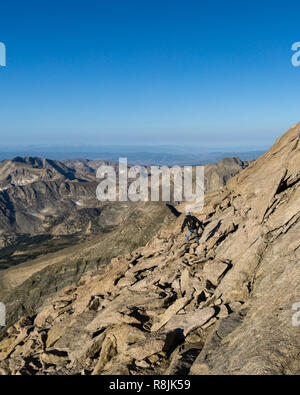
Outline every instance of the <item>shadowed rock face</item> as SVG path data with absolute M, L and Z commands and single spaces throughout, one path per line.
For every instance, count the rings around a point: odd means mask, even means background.
M 24 374 L 205 374 L 300 374 L 300 327 L 294 324 L 292 305 L 300 301 L 300 210 L 300 123 L 280 138 L 270 150 L 235 177 L 222 189 L 207 195 L 204 209 L 199 218 L 206 224 L 198 246 L 192 242 L 187 248 L 184 242 L 184 235 L 180 232 L 183 216 L 169 220 L 146 245 L 130 253 L 113 258 L 109 264 L 84 273 L 77 282 L 63 289 L 40 307 L 38 313 L 21 319 L 9 328 L 0 345 L 0 367 L 3 374 L 19 373 Z
M 250 162 L 246 161 L 242 161 L 238 158 L 225 158 L 215 164 L 207 165 L 205 167 L 205 189 L 206 193 L 218 190 L 225 186 L 229 179 L 233 177 L 239 173 L 244 169 L 249 166 Z

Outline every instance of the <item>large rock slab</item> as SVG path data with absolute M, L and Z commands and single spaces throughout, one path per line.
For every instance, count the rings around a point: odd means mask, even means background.
M 228 266 L 226 263 L 219 261 L 213 261 L 205 264 L 203 270 L 203 275 L 205 279 L 210 281 L 214 286 L 217 286 L 227 270 L 228 270 Z
M 127 351 L 126 349 L 126 354 L 133 358 L 134 359 L 138 360 L 142 360 L 152 355 L 160 352 L 163 350 L 165 343 L 165 339 L 163 338 L 152 338 L 154 339 L 150 339 L 143 342 L 137 343 L 128 347 Z
M 151 356 L 162 352 L 167 353 L 175 346 L 180 343 L 183 339 L 182 333 L 176 329 L 171 331 L 165 332 L 157 336 L 149 337 L 145 340 L 128 346 L 125 352 L 125 354 L 136 360 L 140 361 L 145 359 Z
M 178 299 L 167 309 L 163 315 L 159 317 L 159 321 L 152 326 L 151 331 L 153 332 L 157 331 L 165 325 L 171 318 L 174 315 L 182 309 L 188 304 L 191 299 L 191 297 L 184 297 L 179 299 Z
M 100 311 L 94 319 L 87 325 L 86 330 L 91 334 L 115 324 L 125 323 L 130 324 L 139 324 L 140 322 L 135 318 L 119 312 L 113 309 L 109 308 Z
M 130 359 L 126 358 L 126 351 L 128 347 L 128 344 L 134 343 L 138 343 L 146 339 L 146 334 L 141 330 L 130 325 L 124 324 L 120 324 L 108 330 L 106 334 L 105 338 L 101 346 L 101 351 L 96 365 L 93 371 L 93 375 L 97 375 L 101 373 L 106 367 L 115 357 L 119 357 L 119 361 L 123 359 L 124 364 L 130 363 Z
M 211 307 L 201 309 L 194 311 L 192 311 L 186 314 L 177 315 L 171 318 L 168 322 L 165 328 L 166 331 L 169 331 L 177 329 L 181 329 L 186 337 L 190 332 L 199 327 L 207 323 L 215 314 L 215 309 Z

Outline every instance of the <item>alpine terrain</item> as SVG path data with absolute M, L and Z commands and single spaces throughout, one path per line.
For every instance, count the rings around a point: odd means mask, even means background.
M 300 122 L 282 136 L 267 153 L 249 164 L 240 164 L 243 170 L 230 179 L 221 177 L 205 196 L 205 207 L 201 213 L 192 213 L 205 225 L 198 245 L 192 241 L 187 246 L 181 228 L 185 215 L 185 205 L 140 204 L 118 223 L 118 227 L 95 241 L 87 241 L 71 250 L 63 250 L 2 271 L 1 300 L 5 303 L 8 313 L 8 324 L 1 333 L 0 352 L 0 373 L 30 375 L 69 374 L 99 375 L 116 374 L 197 374 L 300 374 L 300 327 L 296 306 L 300 301 Z M 83 178 L 77 163 L 52 164 L 56 171 L 49 174 L 46 168 L 38 187 L 47 189 L 45 179 L 58 194 L 56 177 L 69 184 L 69 196 L 73 188 L 86 188 L 89 183 L 73 182 L 74 177 Z M 6 208 L 7 229 L 13 232 L 17 224 L 9 219 L 16 210 L 2 201 L 11 202 L 15 193 L 24 194 L 27 182 L 36 176 L 32 171 L 19 177 L 13 176 L 10 180 L 18 189 L 8 186 L 8 181 L 2 181 L 1 213 Z M 26 216 L 26 226 L 39 231 L 35 221 Z M 51 225 L 52 232 L 58 233 L 59 223 Z M 76 200 L 82 195 L 76 192 Z

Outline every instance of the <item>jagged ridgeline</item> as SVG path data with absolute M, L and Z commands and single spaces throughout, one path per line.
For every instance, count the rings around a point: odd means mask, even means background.
M 76 254 L 64 257 L 60 262 L 45 263 L 44 268 L 30 275 L 24 266 L 17 285 L 9 270 L 3 271 L 16 295 L 21 298 L 23 289 L 27 299 L 34 296 L 35 285 L 40 281 L 44 287 L 47 277 L 60 278 L 59 291 L 43 297 L 43 288 L 35 292 L 41 302 L 34 306 L 23 305 L 11 320 L 13 324 L 6 328 L 0 346 L 0 367 L 3 374 L 195 374 L 300 374 L 300 327 L 296 309 L 300 301 L 300 215 L 299 211 L 300 201 L 300 123 L 282 136 L 268 152 L 230 180 L 224 187 L 206 195 L 204 211 L 197 217 L 206 225 L 199 246 L 193 242 L 186 248 L 184 235 L 180 230 L 185 215 L 177 215 L 183 210 L 183 206 L 169 212 L 146 242 L 134 250 L 119 254 L 104 265 L 98 261 L 106 248 L 129 236 L 132 240 L 144 223 L 129 229 L 127 225 L 119 232 L 106 235 L 111 238 L 80 250 L 82 261 L 76 261 Z M 6 298 L 8 311 L 18 309 L 17 302 L 11 299 L 8 292 Z M 74 273 L 72 282 L 64 285 L 64 270 Z M 152 218 L 156 208 L 146 217 Z

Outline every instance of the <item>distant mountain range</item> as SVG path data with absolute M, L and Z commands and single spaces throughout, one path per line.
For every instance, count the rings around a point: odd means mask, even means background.
M 246 151 L 243 149 L 234 149 L 226 151 L 217 149 L 213 150 L 208 148 L 190 147 L 166 146 L 131 146 L 115 146 L 93 147 L 86 146 L 80 147 L 45 147 L 32 146 L 28 147 L 23 147 L 16 149 L 12 149 L 8 147 L 0 147 L 0 160 L 12 159 L 17 156 L 24 157 L 26 156 L 51 158 L 54 160 L 85 158 L 90 160 L 101 159 L 105 160 L 118 161 L 120 157 L 126 157 L 129 163 L 136 165 L 138 164 L 147 165 L 163 165 L 170 166 L 177 165 L 182 166 L 186 165 L 207 164 L 215 163 L 226 157 L 237 157 L 244 161 L 253 160 L 265 153 L 266 150 L 260 149 L 250 149 Z

